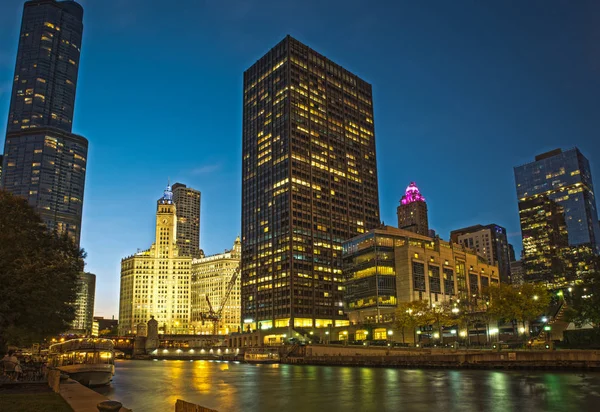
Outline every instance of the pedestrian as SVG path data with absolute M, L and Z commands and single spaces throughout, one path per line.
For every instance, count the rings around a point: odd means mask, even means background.
M 17 380 L 22 372 L 22 369 L 18 359 L 14 354 L 14 350 L 10 350 L 4 357 L 2 361 L 4 373 L 11 377 L 12 379 Z

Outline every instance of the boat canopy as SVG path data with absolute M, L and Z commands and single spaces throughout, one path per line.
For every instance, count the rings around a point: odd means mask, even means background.
M 109 339 L 93 338 L 81 338 L 79 339 L 75 339 L 64 342 L 51 345 L 49 349 L 49 354 L 57 354 L 78 351 L 114 351 L 114 346 L 113 341 Z

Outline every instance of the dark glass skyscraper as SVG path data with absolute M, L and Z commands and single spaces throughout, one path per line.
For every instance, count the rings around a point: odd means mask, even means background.
M 255 327 L 318 327 L 347 323 L 343 310 L 342 242 L 379 225 L 379 204 L 371 85 L 288 35 L 244 73 L 242 193 L 242 319 Z
M 88 144 L 85 138 L 71 133 L 83 29 L 83 8 L 73 1 L 35 0 L 25 2 L 23 14 L 8 120 L 1 185 L 4 189 L 28 199 L 30 205 L 36 208 L 49 228 L 68 234 L 79 244 Z
M 548 273 L 553 272 L 552 278 L 559 279 L 570 276 L 564 273 L 558 275 L 559 266 L 555 255 L 550 265 L 548 247 L 561 249 L 564 242 L 559 235 L 563 224 L 554 214 L 561 213 L 566 228 L 567 244 L 572 250 L 562 254 L 569 257 L 564 264 L 565 268 L 576 268 L 580 266 L 579 257 L 599 253 L 600 231 L 592 178 L 589 163 L 577 148 L 564 151 L 558 149 L 536 156 L 535 161 L 515 168 L 515 177 L 524 247 L 523 256 L 525 280 L 545 278 L 538 271 L 545 267 Z M 538 229 L 543 225 L 554 228 L 552 233 Z M 547 244 L 546 240 L 551 242 L 544 249 L 538 245 Z M 543 216 L 545 224 L 539 220 Z M 546 259 L 546 264 L 540 263 Z
M 200 257 L 200 215 L 201 195 L 200 191 L 188 187 L 184 184 L 180 183 L 176 183 L 172 186 L 173 196 L 173 201 L 176 205 L 177 223 L 177 245 L 179 249 L 179 256 L 185 256 Z
M 563 282 L 568 277 L 566 273 L 567 269 L 566 259 L 568 254 L 568 241 L 567 228 L 565 221 L 564 209 L 556 202 L 543 195 L 518 202 L 523 244 L 523 281 L 542 282 L 553 284 Z

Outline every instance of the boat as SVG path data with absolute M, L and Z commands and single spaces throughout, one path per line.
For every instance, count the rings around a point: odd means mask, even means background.
M 248 363 L 257 364 L 263 364 L 280 363 L 280 356 L 278 350 L 275 350 L 267 348 L 250 348 L 245 351 L 244 356 L 244 361 Z
M 114 374 L 114 345 L 111 339 L 91 338 L 78 338 L 51 345 L 49 349 L 49 366 L 53 367 L 68 375 L 71 378 L 87 386 L 97 386 L 109 384 Z

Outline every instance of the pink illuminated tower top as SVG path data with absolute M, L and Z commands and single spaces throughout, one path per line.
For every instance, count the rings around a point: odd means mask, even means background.
M 405 194 L 401 200 L 401 204 L 404 205 L 415 202 L 425 202 L 425 198 L 421 194 L 418 188 L 414 182 L 411 182 L 407 188 Z

